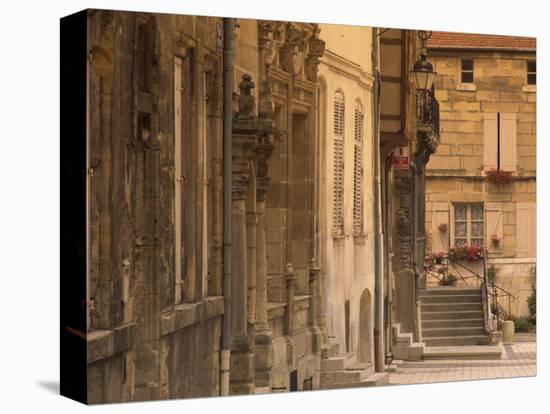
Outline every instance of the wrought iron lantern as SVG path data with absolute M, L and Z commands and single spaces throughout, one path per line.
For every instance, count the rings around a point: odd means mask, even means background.
M 412 72 L 413 77 L 417 90 L 431 90 L 436 74 L 433 69 L 433 65 L 427 60 L 426 55 L 422 53 L 419 60 L 415 63 Z

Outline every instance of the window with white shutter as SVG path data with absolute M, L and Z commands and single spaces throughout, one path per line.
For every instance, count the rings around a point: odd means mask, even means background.
M 483 136 L 484 142 L 484 160 L 483 165 L 485 171 L 492 170 L 516 171 L 517 167 L 517 114 L 509 113 L 484 113 L 484 132 Z
M 333 201 L 333 231 L 335 235 L 343 235 L 344 231 L 344 214 L 343 210 L 344 192 L 344 97 L 341 91 L 337 91 L 334 97 L 333 132 L 334 146 Z
M 353 198 L 353 227 L 354 235 L 361 235 L 363 232 L 363 205 L 362 201 L 363 197 L 362 184 L 362 176 L 363 172 L 362 157 L 363 135 L 363 119 L 364 117 L 361 105 L 357 101 L 354 114 L 354 179 L 353 183 L 354 187 Z
M 454 235 L 453 242 L 453 246 L 463 246 L 467 245 L 484 246 L 484 209 L 483 204 L 477 203 L 473 204 L 457 203 L 453 205 L 453 216 L 454 222 L 453 231 Z

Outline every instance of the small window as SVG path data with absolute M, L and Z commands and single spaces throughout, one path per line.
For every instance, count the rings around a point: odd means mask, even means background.
M 474 72 L 474 61 L 471 59 L 462 59 L 461 62 L 461 83 L 473 83 L 474 81 L 473 70 Z
M 527 84 L 530 85 L 536 85 L 536 61 L 527 61 Z
M 463 246 L 467 245 L 478 246 L 483 246 L 484 234 L 484 211 L 483 204 L 461 204 L 454 204 L 454 246 Z

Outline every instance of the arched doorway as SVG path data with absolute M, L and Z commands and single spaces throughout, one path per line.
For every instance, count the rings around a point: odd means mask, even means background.
M 357 348 L 358 352 L 357 356 L 359 362 L 372 362 L 372 339 L 373 335 L 372 318 L 372 300 L 371 295 L 368 289 L 365 289 L 362 294 L 360 300 L 358 346 Z

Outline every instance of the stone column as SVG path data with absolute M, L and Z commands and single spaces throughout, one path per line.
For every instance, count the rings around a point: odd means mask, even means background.
M 271 388 L 272 383 L 271 378 L 271 369 L 273 365 L 272 336 L 271 330 L 269 329 L 267 307 L 268 298 L 267 291 L 267 268 L 266 235 L 265 200 L 265 195 L 269 178 L 267 177 L 258 177 L 257 188 L 257 218 L 256 235 L 257 247 L 256 254 L 256 319 L 255 342 L 255 364 L 256 370 L 255 383 L 257 387 L 267 387 Z
M 246 204 L 246 241 L 247 263 L 247 326 L 248 336 L 252 339 L 254 337 L 256 314 L 256 294 L 257 252 L 257 238 L 256 231 L 257 227 L 256 184 L 254 163 L 251 161 L 251 175 L 250 188 L 248 192 L 248 198 Z
M 312 258 L 310 262 L 309 271 L 309 293 L 311 296 L 309 314 L 310 331 L 312 335 L 312 351 L 315 353 L 319 352 L 321 348 L 321 331 L 318 325 L 319 316 L 320 314 L 321 300 L 318 281 L 321 269 L 317 264 L 316 259 Z
M 254 86 L 250 76 L 245 74 L 239 85 L 241 92 L 239 99 L 239 113 L 233 124 L 232 148 L 233 152 L 232 165 L 232 245 L 231 312 L 231 349 L 230 372 L 230 394 L 250 394 L 254 392 L 254 359 L 251 350 L 251 343 L 247 330 L 247 292 L 248 279 L 246 209 L 246 203 L 250 189 L 250 164 L 252 155 L 257 138 L 256 133 L 256 120 L 252 112 L 254 105 L 254 99 L 249 92 Z

